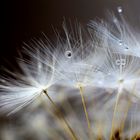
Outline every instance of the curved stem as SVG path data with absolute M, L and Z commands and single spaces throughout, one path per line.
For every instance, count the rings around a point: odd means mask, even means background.
M 63 115 L 60 111 L 59 109 L 49 95 L 48 96 L 47 90 L 43 90 L 43 92 L 47 97 L 53 106 L 54 108 L 58 113 L 58 117 L 61 118 L 62 118 L 63 123 L 65 126 L 66 131 L 68 132 L 72 140 L 78 140 L 78 139 L 75 134 L 74 132 L 66 120 Z

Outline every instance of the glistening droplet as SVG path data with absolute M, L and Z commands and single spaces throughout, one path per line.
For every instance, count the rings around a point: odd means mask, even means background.
M 121 46 L 122 46 L 123 43 L 121 39 L 119 42 L 120 47 Z
M 121 6 L 117 7 L 117 9 L 118 13 L 122 13 L 123 10 Z
M 72 56 L 72 51 L 67 51 L 66 50 L 65 55 L 67 58 L 71 58 Z

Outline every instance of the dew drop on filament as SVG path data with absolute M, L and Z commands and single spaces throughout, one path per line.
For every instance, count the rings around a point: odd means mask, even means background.
M 128 50 L 130 48 L 126 46 L 125 49 L 126 50 Z
M 120 47 L 121 46 L 122 46 L 123 43 L 121 39 L 119 42 Z
M 126 64 L 126 60 L 124 59 L 117 59 L 116 61 L 116 65 L 123 66 Z
M 65 52 L 65 55 L 67 58 L 71 58 L 72 56 L 72 51 L 69 51 L 69 50 Z
M 129 49 L 128 44 L 127 46 L 124 42 L 123 43 L 121 39 L 118 43 L 120 45 L 118 46 L 123 46 L 124 50 L 128 50 Z
M 118 13 L 122 13 L 123 10 L 121 6 L 117 7 L 117 9 Z

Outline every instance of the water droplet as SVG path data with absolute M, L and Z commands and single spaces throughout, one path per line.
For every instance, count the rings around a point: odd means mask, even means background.
M 119 65 L 124 66 L 126 64 L 126 60 L 124 59 L 120 59 L 116 60 L 116 65 L 118 65 L 121 66 Z
M 120 39 L 118 44 L 121 46 L 123 46 L 124 49 L 127 50 L 129 49 L 128 45 L 127 45 L 121 40 Z
M 118 13 L 122 13 L 123 10 L 121 6 L 117 7 L 117 9 Z
M 126 50 L 130 49 L 126 46 L 125 49 Z
M 122 46 L 123 43 L 121 39 L 119 42 L 120 47 L 121 46 Z
M 71 51 L 67 51 L 66 50 L 65 55 L 67 58 L 71 58 L 72 56 L 72 52 Z

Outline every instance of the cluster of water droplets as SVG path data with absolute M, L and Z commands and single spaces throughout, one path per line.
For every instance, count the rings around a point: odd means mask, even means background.
M 124 40 L 120 39 L 118 42 L 119 46 L 123 47 L 126 52 L 129 48 L 127 44 L 124 44 L 126 43 L 122 41 Z M 117 11 L 119 14 L 121 18 L 123 12 L 123 8 L 120 6 L 117 7 Z M 115 23 L 115 20 L 114 21 Z
M 126 64 L 126 60 L 124 59 L 117 59 L 116 61 L 116 65 L 120 66 L 124 66 Z

